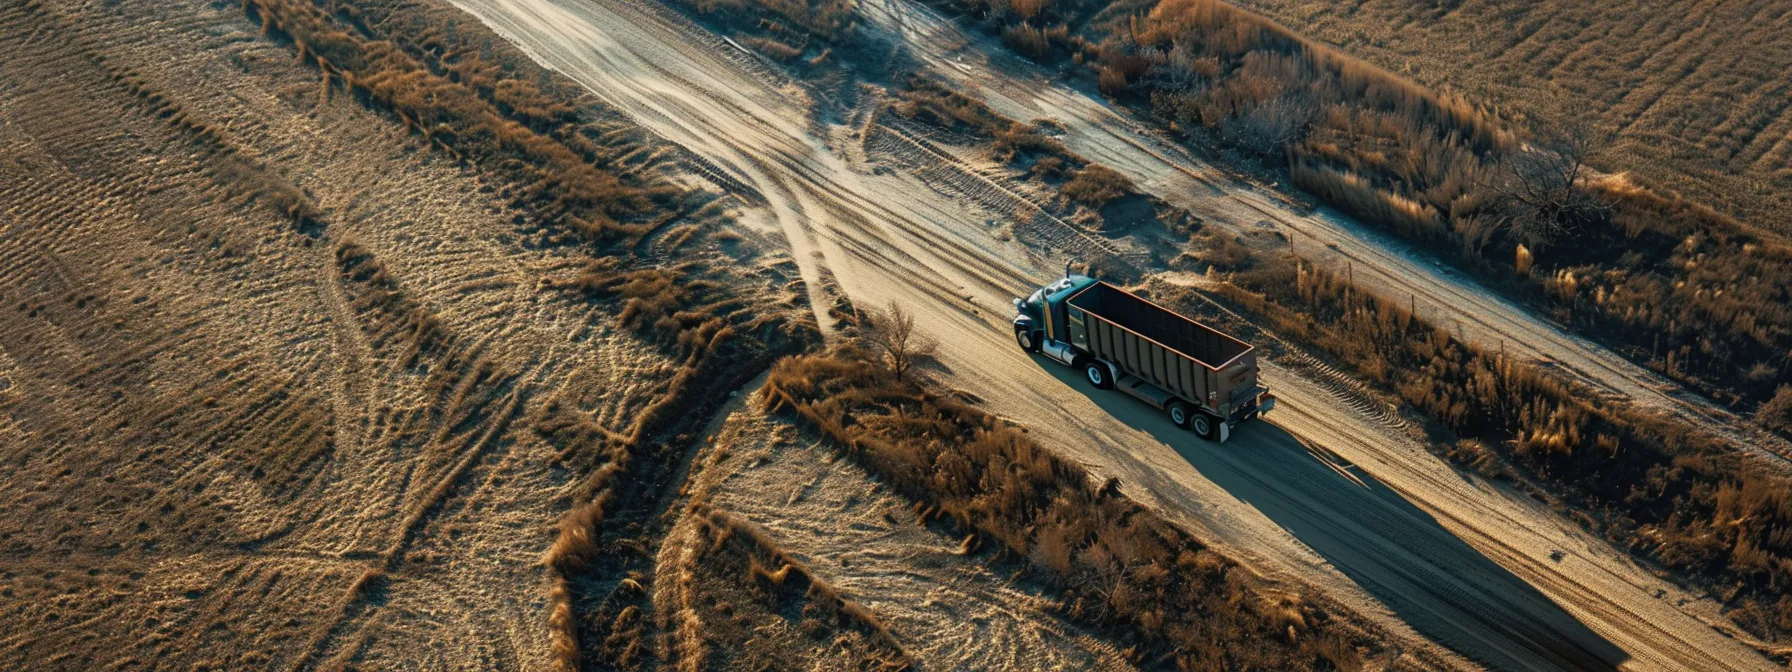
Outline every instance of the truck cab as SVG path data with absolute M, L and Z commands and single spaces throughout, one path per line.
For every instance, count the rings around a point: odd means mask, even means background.
M 1070 311 L 1067 306 L 1068 298 L 1097 283 L 1095 279 L 1087 276 L 1067 274 L 1065 277 L 1037 290 L 1027 297 L 1013 299 L 1017 314 L 1013 321 L 1018 344 L 1024 349 L 1031 352 L 1040 352 L 1067 365 L 1074 365 L 1077 354 L 1070 342 Z

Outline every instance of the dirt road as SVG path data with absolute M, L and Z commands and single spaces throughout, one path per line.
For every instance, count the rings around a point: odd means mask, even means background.
M 1121 171 L 1141 187 L 1216 224 L 1246 232 L 1269 224 L 1294 239 L 1296 251 L 1304 258 L 1352 275 L 1358 283 L 1393 298 L 1411 298 L 1420 316 L 1472 340 L 1550 366 L 1608 396 L 1682 417 L 1718 431 L 1738 445 L 1757 449 L 1776 464 L 1792 464 L 1792 447 L 1779 438 L 1740 423 L 1734 414 L 1663 377 L 1527 311 L 1401 241 L 1327 208 L 1310 213 L 1291 207 L 1283 196 L 1241 183 L 1099 99 L 1043 80 L 1027 63 L 1006 52 L 997 40 L 970 35 L 927 7 L 908 0 L 864 0 L 861 12 L 879 27 L 902 36 L 914 57 L 927 61 L 936 73 L 953 81 L 961 92 L 980 98 L 1002 114 L 1019 120 L 1052 119 L 1064 126 L 1063 141 L 1076 152 Z
M 1127 492 L 1270 575 L 1308 582 L 1384 624 L 1416 652 L 1446 666 L 1508 669 L 1770 669 L 1767 661 L 1702 622 L 1715 608 L 1660 581 L 1563 519 L 1520 495 L 1462 476 L 1398 432 L 1354 411 L 1313 383 L 1273 368 L 1268 380 L 1287 400 L 1272 422 L 1245 427 L 1224 447 L 1200 443 L 1135 401 L 1087 390 L 1067 369 L 1022 355 L 1007 330 L 1008 298 L 1054 275 L 1062 260 L 1028 248 L 1028 241 L 1046 240 L 1055 251 L 1105 245 L 1020 209 L 1007 210 L 931 187 L 909 170 L 880 170 L 902 143 L 867 121 L 864 109 L 847 109 L 836 122 L 812 109 L 810 97 L 725 40 L 694 28 L 658 6 L 622 0 L 455 0 L 461 6 L 547 64 L 573 77 L 651 130 L 690 149 L 748 202 L 741 215 L 787 236 L 813 292 L 836 284 L 857 303 L 904 302 L 939 339 L 952 384 L 982 396 L 992 410 L 1023 421 L 1049 446 L 1122 479 Z M 1164 197 L 1205 188 L 1202 202 L 1224 203 L 1225 191 L 1170 164 L 1144 173 L 1142 154 L 1108 151 L 1125 142 L 1102 128 L 1125 120 L 1092 113 L 1072 119 L 1072 147 L 1137 175 L 1188 175 L 1138 180 Z M 1477 294 L 1459 301 L 1443 294 L 1437 303 L 1483 305 L 1490 324 L 1525 323 L 1523 311 Z M 1273 218 L 1318 227 L 1266 197 L 1251 197 Z M 1054 109 L 1087 109 L 1072 92 L 1044 87 Z M 1347 242 L 1351 253 L 1384 264 L 1374 241 Z M 1389 270 L 1390 281 L 1424 285 L 1433 273 L 1408 277 Z M 934 61 L 956 71 L 962 53 Z M 1394 254 L 1389 269 L 1415 266 Z

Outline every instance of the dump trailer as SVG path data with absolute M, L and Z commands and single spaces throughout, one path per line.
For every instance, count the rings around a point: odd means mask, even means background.
M 1067 273 L 1065 277 L 1013 302 L 1017 312 L 1013 321 L 1016 340 L 1020 347 L 1081 370 L 1089 383 L 1099 389 L 1117 389 L 1165 411 L 1174 423 L 1210 441 L 1225 442 L 1236 424 L 1256 418 L 1274 408 L 1275 398 L 1261 382 L 1253 346 L 1100 280 Z

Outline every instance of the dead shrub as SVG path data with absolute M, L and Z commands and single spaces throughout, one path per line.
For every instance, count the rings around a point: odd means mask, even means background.
M 892 301 L 886 309 L 864 309 L 865 328 L 860 338 L 867 344 L 876 349 L 897 379 L 905 379 L 908 373 L 916 363 L 932 357 L 937 349 L 937 342 L 926 334 L 916 330 L 914 316 L 905 310 L 899 303 Z

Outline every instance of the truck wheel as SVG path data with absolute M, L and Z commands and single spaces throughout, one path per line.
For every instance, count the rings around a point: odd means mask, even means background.
M 1194 413 L 1191 417 L 1189 428 L 1202 439 L 1210 440 L 1214 440 L 1217 435 L 1215 425 L 1216 420 L 1210 416 L 1204 413 Z
M 1037 352 L 1041 349 L 1041 344 L 1036 333 L 1026 329 L 1016 329 L 1015 334 L 1017 343 L 1025 352 Z
M 1113 386 L 1112 374 L 1107 366 L 1098 361 L 1089 361 L 1084 364 L 1085 376 L 1096 389 L 1109 389 Z
M 1178 401 L 1172 401 L 1167 408 L 1168 414 L 1173 423 L 1178 427 L 1186 429 L 1190 427 L 1191 416 L 1194 415 L 1185 403 Z

